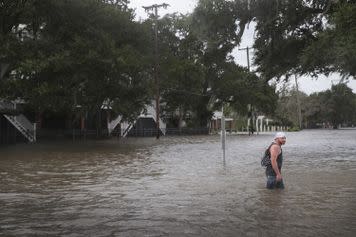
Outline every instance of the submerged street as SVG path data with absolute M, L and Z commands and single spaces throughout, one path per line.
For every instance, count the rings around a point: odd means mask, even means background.
M 286 190 L 266 190 L 264 170 L 260 165 L 260 157 L 272 140 L 273 134 L 227 136 L 225 161 L 223 158 L 219 136 L 190 136 L 151 138 L 134 138 L 79 142 L 54 142 L 9 146 L 0 149 L 0 236 L 196 236 L 294 236 L 352 236 L 356 231 L 356 130 L 305 130 L 287 134 L 287 144 L 283 146 L 284 160 L 282 171 Z

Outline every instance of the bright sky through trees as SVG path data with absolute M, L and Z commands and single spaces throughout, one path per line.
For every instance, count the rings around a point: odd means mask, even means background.
M 171 6 L 166 9 L 159 9 L 159 15 L 163 16 L 164 14 L 177 12 L 182 14 L 191 13 L 194 9 L 198 1 L 196 0 L 134 0 L 130 0 L 130 7 L 134 8 L 136 13 L 136 19 L 138 20 L 147 18 L 147 14 L 141 6 L 148 6 L 154 4 L 159 4 L 166 3 Z M 306 76 L 299 78 L 299 88 L 306 93 L 309 94 L 330 89 L 332 84 L 337 84 L 340 79 L 340 76 L 336 74 L 333 74 L 328 77 L 322 75 L 317 79 L 313 79 Z M 252 23 L 249 28 L 245 31 L 240 47 L 243 48 L 247 47 L 252 47 L 253 43 L 254 31 L 254 27 Z M 232 53 L 237 63 L 243 66 L 247 66 L 246 51 L 241 51 L 236 48 Z M 356 93 L 356 80 L 349 80 L 348 86 L 353 89 L 353 92 Z M 253 50 L 250 50 L 250 61 L 253 56 Z M 291 80 L 290 84 L 293 85 L 293 80 Z

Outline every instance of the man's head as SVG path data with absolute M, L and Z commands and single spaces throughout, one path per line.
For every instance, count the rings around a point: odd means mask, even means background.
M 276 143 L 278 143 L 280 145 L 284 145 L 286 142 L 286 136 L 284 132 L 277 132 L 275 135 L 274 139 Z

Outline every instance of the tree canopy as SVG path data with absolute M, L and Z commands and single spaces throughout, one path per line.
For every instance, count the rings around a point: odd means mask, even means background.
M 313 128 L 325 126 L 326 127 L 332 127 L 336 128 L 341 125 L 348 126 L 353 126 L 356 122 L 356 95 L 345 83 L 340 83 L 332 86 L 331 89 L 309 95 L 309 96 L 299 91 L 299 95 L 301 102 L 301 109 L 303 125 L 304 128 Z M 286 126 L 298 127 L 298 122 L 296 93 L 298 93 L 296 89 L 292 88 L 293 89 L 285 89 L 279 97 L 275 118 L 278 122 Z
M 356 24 L 355 5 L 352 1 L 342 0 L 325 1 L 315 0 L 298 0 L 294 1 L 276 0 L 199 0 L 192 14 L 183 15 L 173 14 L 157 19 L 159 60 L 160 93 L 164 114 L 178 114 L 179 120 L 185 119 L 189 112 L 194 117 L 193 126 L 206 126 L 214 110 L 227 103 L 242 115 L 248 114 L 247 105 L 252 104 L 261 113 L 274 114 L 277 98 L 274 87 L 268 83 L 271 79 L 287 78 L 292 74 L 312 74 L 339 72 L 346 78 L 355 75 Z M 0 2 L 0 97 L 11 99 L 22 98 L 34 111 L 52 111 L 71 114 L 77 111 L 98 111 L 105 104 L 114 112 L 128 119 L 134 119 L 152 99 L 154 92 L 155 55 L 154 48 L 155 33 L 153 26 L 157 21 L 151 17 L 144 22 L 134 22 L 134 11 L 128 7 L 128 0 L 81 0 L 73 1 L 9 0 Z M 247 24 L 256 22 L 254 65 L 258 68 L 254 73 L 236 64 L 231 51 L 238 46 Z
M 356 7 L 353 1 L 343 0 L 331 0 L 327 1 L 313 0 L 298 0 L 294 1 L 276 0 L 262 0 L 240 1 L 236 0 L 237 5 L 244 1 L 248 6 L 249 11 L 248 20 L 256 22 L 256 37 L 254 45 L 255 51 L 254 63 L 257 67 L 257 71 L 266 79 L 287 77 L 292 74 L 310 74 L 315 76 L 319 73 L 329 74 L 331 72 L 338 72 L 346 77 L 350 76 L 355 77 L 355 53 L 356 31 L 355 27 L 356 11 Z
M 2 92 L 1 97 L 20 98 L 26 101 L 35 109 L 41 111 L 47 110 L 69 112 L 78 107 L 87 111 L 100 109 L 104 101 L 109 102 L 111 107 L 119 113 L 129 117 L 139 113 L 148 100 L 148 96 L 146 92 L 147 82 L 145 55 L 145 49 L 144 45 L 147 40 L 147 35 L 144 28 L 139 24 L 133 21 L 132 11 L 127 8 L 127 1 L 99 1 L 95 0 L 57 1 L 52 0 L 46 1 L 31 0 L 27 1 L 3 1 L 2 14 L 2 32 L 1 36 L 2 48 L 1 63 L 10 65 L 6 80 L 1 81 Z

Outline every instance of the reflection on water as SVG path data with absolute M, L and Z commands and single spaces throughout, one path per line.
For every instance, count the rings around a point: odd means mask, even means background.
M 163 137 L 159 141 L 149 138 L 102 141 L 82 143 L 55 143 L 28 145 L 20 145 L 0 149 L 0 236 L 269 236 L 352 236 L 356 229 L 356 206 L 355 202 L 356 190 L 356 130 L 341 131 L 325 130 L 315 131 L 311 130 L 287 134 L 287 144 L 283 147 L 285 156 L 283 171 L 286 187 L 284 191 L 266 190 L 264 172 L 259 163 L 260 157 L 266 146 L 270 143 L 272 135 L 246 136 L 228 136 L 225 164 L 223 160 L 219 136 L 173 137 Z

